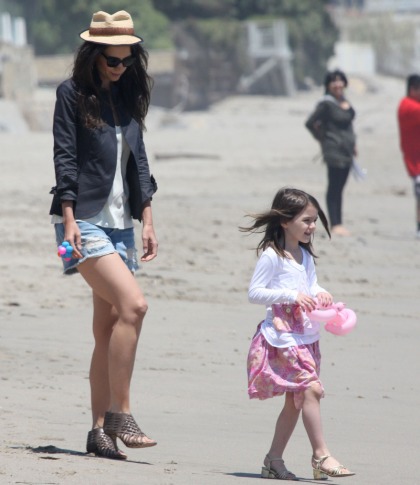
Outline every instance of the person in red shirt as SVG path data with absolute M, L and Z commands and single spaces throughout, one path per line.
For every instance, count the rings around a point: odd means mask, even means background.
M 414 190 L 416 198 L 417 210 L 417 238 L 420 238 L 420 75 L 414 74 L 407 77 L 407 94 L 401 101 L 398 108 L 398 119 L 400 139 L 400 145 L 407 171 L 414 182 Z

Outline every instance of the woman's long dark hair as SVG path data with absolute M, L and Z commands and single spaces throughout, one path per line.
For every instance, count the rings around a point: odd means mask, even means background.
M 72 76 L 78 90 L 78 109 L 83 122 L 89 128 L 100 127 L 103 123 L 100 114 L 100 107 L 99 96 L 101 84 L 99 75 L 96 65 L 96 59 L 106 49 L 107 45 L 88 42 L 84 42 L 76 53 Z M 139 43 L 130 46 L 131 52 L 136 59 L 134 64 L 128 67 L 124 73 L 116 83 L 125 106 L 129 111 L 132 117 L 138 122 L 142 129 L 145 129 L 145 118 L 147 114 L 150 102 L 150 95 L 153 82 L 151 78 L 147 73 L 148 55 Z
M 281 188 L 275 196 L 270 210 L 260 214 L 248 215 L 254 219 L 253 224 L 249 227 L 239 227 L 240 231 L 254 233 L 264 233 L 264 236 L 256 248 L 257 254 L 271 246 L 281 257 L 286 257 L 285 250 L 285 238 L 284 229 L 281 224 L 292 220 L 306 208 L 310 203 L 317 209 L 319 217 L 329 237 L 331 237 L 327 219 L 318 202 L 314 197 L 301 190 L 290 188 Z M 299 245 L 306 249 L 313 257 L 316 257 L 313 250 L 312 242 L 306 243 L 299 242 Z

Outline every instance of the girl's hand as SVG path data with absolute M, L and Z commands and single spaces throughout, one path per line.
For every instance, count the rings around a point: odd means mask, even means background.
M 333 298 L 331 294 L 327 292 L 321 292 L 316 295 L 316 298 L 317 296 L 319 306 L 323 307 L 327 307 L 332 305 L 333 303 Z
M 144 224 L 143 227 L 142 237 L 143 245 L 143 249 L 144 253 L 140 260 L 143 262 L 147 262 L 153 259 L 157 256 L 158 242 L 154 232 L 153 224 Z
M 65 231 L 64 236 L 64 240 L 69 242 L 69 243 L 73 248 L 72 258 L 78 259 L 82 258 L 81 249 L 82 249 L 81 240 L 81 235 L 80 230 L 75 220 L 70 220 L 72 221 L 64 222 Z
M 300 305 L 305 311 L 310 312 L 316 309 L 316 304 L 315 300 L 311 297 L 307 295 L 302 293 L 298 293 L 296 300 L 296 303 Z

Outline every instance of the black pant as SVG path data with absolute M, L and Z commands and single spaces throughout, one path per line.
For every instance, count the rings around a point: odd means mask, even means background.
M 328 166 L 328 185 L 326 197 L 327 207 L 331 227 L 342 224 L 342 196 L 344 187 L 350 171 L 350 166 L 345 168 Z

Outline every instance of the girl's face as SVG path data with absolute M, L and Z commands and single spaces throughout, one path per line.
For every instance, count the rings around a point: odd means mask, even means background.
M 338 77 L 328 84 L 328 92 L 333 96 L 338 99 L 342 98 L 344 94 L 345 84 L 345 82 L 339 77 Z
M 299 244 L 299 242 L 304 243 L 309 243 L 316 228 L 316 222 L 318 218 L 318 210 L 311 204 L 307 204 L 309 205 L 290 221 L 281 224 L 284 230 L 286 246 L 295 246 Z
M 106 89 L 110 88 L 110 83 L 118 81 L 127 69 L 122 62 L 117 61 L 124 61 L 125 64 L 130 63 L 131 54 L 131 50 L 129 46 L 107 46 L 103 52 L 103 53 L 98 56 L 96 62 L 97 67 L 102 83 L 102 87 Z

